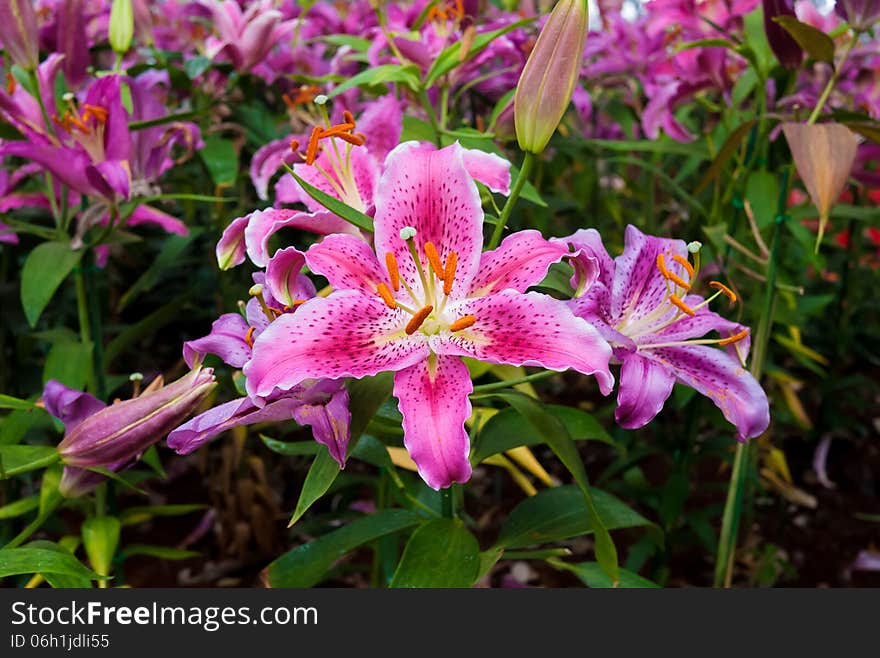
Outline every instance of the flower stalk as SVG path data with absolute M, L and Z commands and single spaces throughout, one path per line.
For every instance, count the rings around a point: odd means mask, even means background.
M 526 150 L 520 171 L 513 185 L 493 231 L 491 238 L 487 246 L 487 250 L 495 249 L 500 243 L 506 223 L 512 211 L 515 204 L 521 193 L 533 167 L 536 155 Z

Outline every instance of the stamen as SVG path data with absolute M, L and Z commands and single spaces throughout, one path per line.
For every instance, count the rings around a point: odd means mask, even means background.
M 310 135 L 309 142 L 307 147 L 306 160 L 306 165 L 312 165 L 317 157 L 318 151 L 318 144 L 322 131 L 321 126 L 315 126 Z
M 249 290 L 249 294 L 257 299 L 260 306 L 264 314 L 270 322 L 273 322 L 280 314 L 276 311 L 268 306 L 263 296 L 263 286 L 260 284 L 254 284 Z
M 14 76 L 13 76 L 11 72 L 6 72 L 6 79 L 7 83 L 6 88 L 8 94 L 14 93 L 16 86 L 16 80 Z
M 347 122 L 349 123 L 338 124 L 330 127 L 321 132 L 321 138 L 334 136 L 338 136 L 343 133 L 347 133 L 355 128 L 355 122 Z
M 377 292 L 379 295 L 390 309 L 396 309 L 398 305 L 394 299 L 392 294 L 388 287 L 385 283 L 377 283 Z
M 353 130 L 355 126 L 355 120 L 353 114 L 348 110 L 343 110 L 343 118 L 345 122 L 351 124 Z
M 84 104 L 85 111 L 84 118 L 89 115 L 94 116 L 96 120 L 102 124 L 106 122 L 109 113 L 105 108 L 89 104 Z
M 333 135 L 333 136 L 355 146 L 361 146 L 365 143 L 366 139 L 362 134 L 357 134 L 353 135 L 345 132 L 341 132 Z
M 293 311 L 297 308 L 309 300 L 301 299 L 303 300 L 296 300 L 290 305 L 286 305 L 282 308 L 283 313 L 288 313 Z
M 296 152 L 298 151 L 300 145 L 297 139 L 291 139 L 289 146 L 291 151 Z
M 252 348 L 254 343 L 253 335 L 255 331 L 255 327 L 250 326 L 247 331 L 244 339 L 248 346 Z
M 664 278 L 669 279 L 669 272 L 665 264 L 665 259 L 663 253 L 658 253 L 656 260 L 656 265 L 661 274 Z
M 443 278 L 444 284 L 443 290 L 445 295 L 449 295 L 452 289 L 457 267 L 457 252 L 452 251 L 449 255 L 446 262 L 445 273 Z
M 416 332 L 427 318 L 433 311 L 433 306 L 428 305 L 418 310 L 405 327 L 405 332 L 407 335 L 411 335 Z
M 709 286 L 714 289 L 718 290 L 725 295 L 730 299 L 731 303 L 735 303 L 737 300 L 737 295 L 728 287 L 722 283 L 717 281 L 710 281 Z
M 385 257 L 387 270 L 389 275 L 391 286 L 395 292 L 399 290 L 400 286 L 400 278 L 398 265 L 396 258 L 392 252 L 387 252 Z
M 424 245 L 424 250 L 430 265 L 437 277 L 442 280 L 445 279 L 445 268 L 443 265 L 435 246 L 432 242 L 426 242 Z
M 673 260 L 683 266 L 687 272 L 690 279 L 693 280 L 695 272 L 694 268 L 688 260 L 677 254 L 673 256 Z
M 689 283 L 674 273 L 668 270 L 667 275 L 667 279 L 671 281 L 678 286 L 686 290 L 690 290 L 690 283 Z
M 680 298 L 673 294 L 669 296 L 669 301 L 678 308 L 684 313 L 690 316 L 695 316 L 695 311 L 683 302 Z
M 747 328 L 727 338 L 718 341 L 718 345 L 724 346 L 739 342 L 748 336 L 750 332 L 748 328 Z
M 452 323 L 449 327 L 450 331 L 454 332 L 462 330 L 467 328 L 475 324 L 477 320 L 476 316 L 472 315 L 467 315 L 458 319 Z

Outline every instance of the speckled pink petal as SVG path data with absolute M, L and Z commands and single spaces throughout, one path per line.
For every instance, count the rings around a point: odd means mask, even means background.
M 288 137 L 270 142 L 257 150 L 251 160 L 250 169 L 250 177 L 259 198 L 263 200 L 268 200 L 268 184 L 274 174 L 281 168 L 284 163 L 291 165 L 299 160 L 299 156 L 290 149 L 290 143 L 292 139 L 297 139 L 301 144 L 308 138 L 301 135 L 290 135 Z
M 538 366 L 553 370 L 573 369 L 585 374 L 595 375 L 602 393 L 606 395 L 610 392 L 614 381 L 608 367 L 611 351 L 608 344 L 590 324 L 574 315 L 565 304 L 548 296 L 535 293 L 522 294 L 509 290 L 495 295 L 463 301 L 450 307 L 449 314 L 456 317 L 471 315 L 476 316 L 476 322 L 469 328 L 452 333 L 445 332 L 432 340 L 432 349 L 439 354 L 457 354 L 495 363 Z
M 333 289 L 357 289 L 369 295 L 376 295 L 377 284 L 381 282 L 390 285 L 388 275 L 378 261 L 371 247 L 365 241 L 350 235 L 336 234 L 327 236 L 321 242 L 310 247 L 306 254 L 306 260 L 312 272 L 325 276 Z
M 615 420 L 625 429 L 636 429 L 644 426 L 658 414 L 671 393 L 675 382 L 675 377 L 671 368 L 633 353 L 623 357 L 617 400 L 618 405 L 615 411 Z
M 127 220 L 126 225 L 131 227 L 143 224 L 151 224 L 159 227 L 168 233 L 179 235 L 188 235 L 188 229 L 183 222 L 169 214 L 148 205 L 140 204 L 132 213 Z
M 276 252 L 267 265 L 265 282 L 271 296 L 280 303 L 287 306 L 293 306 L 295 302 L 312 298 L 316 292 L 315 286 L 310 279 L 301 273 L 305 260 L 304 254 L 294 247 L 287 247 Z
M 524 293 L 528 287 L 538 284 L 546 275 L 551 264 L 558 262 L 570 253 L 566 243 L 548 241 L 537 230 L 524 230 L 512 234 L 503 240 L 497 249 L 482 253 L 479 270 L 471 285 L 468 297 L 477 297 L 495 293 L 505 289 L 511 289 Z
M 466 169 L 471 177 L 484 184 L 493 192 L 509 195 L 510 189 L 510 162 L 497 155 L 474 149 L 463 149 L 462 158 Z
M 420 332 L 408 337 L 402 332 L 410 316 L 399 310 L 391 310 L 376 296 L 348 290 L 335 292 L 325 298 L 317 297 L 305 303 L 293 314 L 284 314 L 268 326 L 255 342 L 250 362 L 244 367 L 248 392 L 253 396 L 266 397 L 275 389 L 288 390 L 306 379 L 354 377 L 358 378 L 384 371 L 403 369 L 427 357 L 428 348 L 424 337 Z
M 450 299 L 460 299 L 466 294 L 478 269 L 482 242 L 483 212 L 477 187 L 464 165 L 462 156 L 463 150 L 457 143 L 439 150 L 428 144 L 405 142 L 397 147 L 389 154 L 376 196 L 375 234 L 376 253 L 381 261 L 389 251 L 396 256 L 401 275 L 419 296 L 422 289 L 416 269 L 405 242 L 400 238 L 400 230 L 405 227 L 416 228 L 415 244 L 422 262 L 427 263 L 423 246 L 429 240 L 437 248 L 441 261 L 445 263 L 451 252 L 456 252 L 458 265 Z
M 471 415 L 472 408 L 468 397 L 473 388 L 468 369 L 457 356 L 436 356 L 430 360 L 424 360 L 396 373 L 394 381 L 394 394 L 399 400 L 399 409 L 403 416 L 404 444 L 416 465 L 423 480 L 434 489 L 446 488 L 455 482 L 465 483 L 472 473 L 468 458 L 470 440 L 463 424 Z
M 684 269 L 672 260 L 673 254 L 686 258 L 688 254 L 685 243 L 681 240 L 664 239 L 646 235 L 633 225 L 628 225 L 625 234 L 625 247 L 623 253 L 615 259 L 615 274 L 612 286 L 610 317 L 615 323 L 625 317 L 632 323 L 652 313 L 656 307 L 664 301 L 667 293 L 667 284 L 657 267 L 657 254 L 663 252 L 668 269 L 680 275 Z
M 392 94 L 388 94 L 370 103 L 357 119 L 356 124 L 356 132 L 366 135 L 366 150 L 377 163 L 382 163 L 388 154 L 400 141 L 403 116 L 401 109 L 401 102 Z
M 298 228 L 314 232 L 316 227 L 321 230 L 330 229 L 328 233 L 339 227 L 340 220 L 347 228 L 352 226 L 340 219 L 336 215 L 325 210 L 313 213 L 287 209 L 266 208 L 252 212 L 248 217 L 248 224 L 244 231 L 244 235 L 247 253 L 253 263 L 259 267 L 266 267 L 270 259 L 268 243 L 271 236 L 283 228 Z
M 248 329 L 248 324 L 240 314 L 236 313 L 222 314 L 213 324 L 209 334 L 199 339 L 183 342 L 183 357 L 188 366 L 192 368 L 195 362 L 201 360 L 207 353 L 218 355 L 225 363 L 237 368 L 244 365 L 250 357 L 251 349 L 245 339 Z
M 709 397 L 721 410 L 727 420 L 737 427 L 737 440 L 742 441 L 759 436 L 766 430 L 769 424 L 769 406 L 766 394 L 754 377 L 742 367 L 739 361 L 723 350 L 701 345 L 647 349 L 640 351 L 643 356 L 665 365 L 673 371 L 678 381 Z
M 575 275 L 572 280 L 572 285 L 576 291 L 580 285 L 585 292 L 596 281 L 602 283 L 610 290 L 614 281 L 615 267 L 614 261 L 610 256 L 605 248 L 600 235 L 595 229 L 581 229 L 570 236 L 562 238 L 551 238 L 551 242 L 561 241 L 572 246 L 575 250 L 572 256 L 572 264 L 575 269 Z M 588 279 L 581 282 L 579 275 Z M 592 272 L 594 266 L 596 271 Z

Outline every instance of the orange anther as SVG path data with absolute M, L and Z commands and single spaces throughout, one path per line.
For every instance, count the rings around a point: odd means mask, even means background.
M 250 326 L 247 331 L 244 339 L 248 346 L 252 348 L 254 343 L 253 335 L 255 331 L 255 327 Z
M 667 271 L 666 278 L 671 281 L 676 285 L 686 290 L 690 289 L 690 283 L 689 283 L 671 271 Z
M 728 287 L 724 284 L 720 282 L 716 281 L 710 281 L 709 286 L 712 288 L 720 291 L 730 299 L 731 303 L 737 302 L 737 295 Z
M 444 280 L 445 278 L 445 268 L 443 265 L 435 246 L 432 242 L 426 242 L 424 245 L 424 250 L 429 263 L 435 274 L 439 279 Z
M 405 332 L 407 335 L 411 335 L 416 332 L 427 318 L 433 311 L 433 306 L 427 305 L 416 312 L 408 323 L 405 328 Z
M 320 126 L 315 126 L 312 130 L 307 148 L 306 159 L 306 164 L 310 165 L 314 163 L 316 157 L 318 152 L 318 142 L 321 136 L 322 130 Z
M 452 323 L 449 327 L 450 331 L 454 332 L 462 330 L 467 328 L 475 324 L 477 320 L 476 316 L 472 315 L 467 315 L 458 319 Z
M 398 306 L 390 290 L 386 284 L 381 282 L 377 284 L 377 292 L 382 299 L 385 303 L 390 309 L 396 309 Z
M 444 282 L 444 294 L 448 295 L 451 293 L 457 266 L 457 253 L 452 251 L 446 259 L 445 273 L 443 278 Z
M 297 308 L 309 300 L 294 300 L 291 305 L 285 305 L 283 308 L 283 313 L 287 313 L 293 311 Z
M 687 272 L 688 276 L 692 279 L 695 273 L 694 269 L 690 262 L 685 258 L 677 254 L 673 256 L 673 260 L 681 265 Z
M 656 260 L 656 265 L 662 276 L 667 279 L 669 278 L 669 272 L 666 266 L 665 262 L 665 258 L 663 253 L 658 253 Z
M 366 142 L 365 137 L 361 134 L 352 135 L 351 134 L 343 132 L 332 135 L 342 140 L 355 146 L 361 146 Z
M 13 76 L 11 72 L 6 72 L 6 79 L 7 83 L 6 88 L 8 94 L 14 93 L 16 86 L 16 80 L 14 76 Z
M 343 113 L 344 122 L 352 124 L 352 130 L 355 126 L 355 120 L 353 115 L 349 110 L 344 110 Z
M 678 308 L 684 313 L 690 316 L 695 316 L 695 311 L 683 302 L 680 298 L 675 295 L 669 295 L 669 301 Z
M 335 136 L 337 136 L 343 133 L 348 133 L 355 128 L 355 124 L 352 122 L 335 125 L 321 132 L 320 138 Z
M 298 151 L 300 145 L 297 139 L 291 139 L 289 146 L 291 151 L 296 152 Z
M 400 279 L 398 266 L 396 258 L 392 252 L 387 252 L 385 257 L 387 270 L 389 274 L 389 280 L 394 291 L 398 291 L 400 287 Z
M 747 328 L 727 338 L 718 341 L 718 344 L 724 346 L 738 342 L 742 340 L 748 336 L 750 332 L 748 328 Z
M 107 119 L 109 114 L 107 110 L 102 107 L 89 104 L 83 104 L 87 115 L 95 116 L 95 119 L 101 123 L 105 123 Z

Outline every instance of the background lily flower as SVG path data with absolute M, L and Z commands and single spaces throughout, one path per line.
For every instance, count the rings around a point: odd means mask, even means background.
M 481 254 L 483 213 L 474 179 L 503 179 L 510 164 L 494 156 L 475 156 L 457 143 L 443 149 L 407 141 L 390 153 L 378 189 L 375 220 L 375 250 L 353 235 L 332 235 L 310 248 L 305 257 L 311 271 L 325 275 L 335 292 L 306 302 L 294 313 L 281 316 L 256 339 L 251 360 L 244 366 L 249 394 L 266 399 L 277 389 L 289 390 L 309 379 L 362 377 L 389 370 L 396 372 L 394 390 L 403 416 L 404 442 L 427 485 L 438 489 L 470 478 L 469 440 L 463 424 L 470 415 L 471 377 L 460 357 L 467 356 L 493 363 L 540 366 L 554 370 L 574 369 L 595 376 L 606 394 L 614 383 L 607 366 L 612 351 L 593 328 L 551 297 L 525 291 L 544 277 L 550 265 L 568 255 L 568 245 L 547 242 L 537 231 L 523 231 L 509 236 L 496 250 Z
M 350 434 L 350 417 L 348 392 L 343 380 L 315 380 L 303 382 L 286 391 L 279 391 L 258 405 L 249 397 L 239 398 L 210 409 L 172 431 L 168 436 L 167 445 L 181 454 L 189 454 L 228 429 L 258 423 L 294 420 L 301 425 L 310 426 L 315 440 L 327 447 L 332 457 L 343 467 L 346 460 L 346 450 Z M 253 342 L 277 319 L 293 312 L 316 293 L 314 283 L 300 272 L 305 263 L 304 255 L 293 247 L 278 250 L 268 263 L 265 273 L 254 273 L 255 288 L 246 308 L 245 317 L 237 313 L 224 314 L 213 323 L 211 331 L 207 336 L 184 343 L 183 354 L 188 366 L 193 367 L 208 353 L 214 354 L 233 367 L 242 368 L 251 360 Z
M 624 252 L 614 260 L 608 255 L 597 230 L 582 230 L 565 239 L 571 245 L 597 260 L 599 270 L 598 279 L 582 295 L 570 301 L 574 313 L 588 321 L 613 345 L 615 359 L 622 363 L 615 418 L 624 428 L 635 429 L 644 426 L 659 413 L 677 381 L 709 397 L 736 427 L 740 441 L 760 435 L 769 425 L 769 408 L 766 395 L 758 382 L 742 365 L 748 353 L 750 342 L 747 328 L 709 310 L 709 302 L 720 295 L 736 297 L 725 285 L 715 282 L 709 284 L 718 291 L 708 300 L 688 292 L 695 278 L 685 242 L 646 235 L 630 224 L 626 230 Z M 720 339 L 700 339 L 713 329 L 721 335 Z
M 38 63 L 38 42 L 37 21 L 32 0 L 4 0 L 0 5 L 0 43 L 14 63 L 27 70 L 32 70 L 36 68 Z
M 243 12 L 239 3 L 233 0 L 202 2 L 212 11 L 213 23 L 219 36 L 206 39 L 207 54 L 211 59 L 222 55 L 231 61 L 235 68 L 244 71 L 248 70 L 264 58 L 277 43 L 292 36 L 294 21 L 284 21 L 282 13 L 273 8 L 271 1 L 264 0 L 252 2 Z
M 135 462 L 143 452 L 193 413 L 216 385 L 212 370 L 197 368 L 173 383 L 142 394 L 138 397 L 108 406 L 89 394 L 70 389 L 54 380 L 47 382 L 43 396 L 46 409 L 65 424 L 66 434 L 58 447 L 65 469 L 60 487 L 65 496 L 81 495 L 104 479 L 103 475 L 89 471 L 89 467 L 100 467 L 115 471 L 120 470 Z

